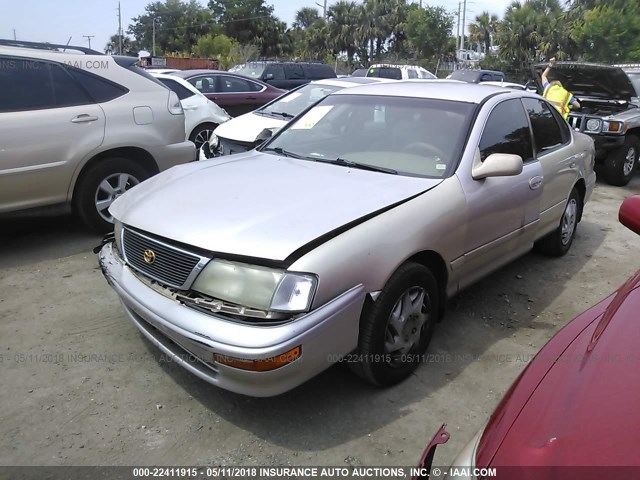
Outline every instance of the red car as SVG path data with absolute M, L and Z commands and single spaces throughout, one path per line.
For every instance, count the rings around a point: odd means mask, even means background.
M 510 388 L 486 424 L 456 458 L 447 478 L 550 479 L 640 479 L 640 311 L 640 270 L 614 293 L 570 322 L 544 346 Z M 620 222 L 640 236 L 640 194 L 624 200 L 619 212 Z M 427 472 L 437 444 L 447 442 L 448 436 L 443 426 L 426 449 L 420 464 Z
M 193 85 L 209 99 L 224 109 L 233 117 L 252 111 L 285 93 L 285 91 L 274 87 L 264 82 L 225 71 L 211 70 L 184 70 L 170 73 L 184 79 Z

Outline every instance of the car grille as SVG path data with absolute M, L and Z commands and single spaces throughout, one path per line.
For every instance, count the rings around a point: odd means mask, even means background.
M 122 240 L 123 254 L 126 262 L 137 271 L 165 285 L 184 290 L 189 289 L 197 275 L 209 259 L 170 244 L 163 242 L 124 227 Z
M 582 115 L 578 116 L 579 115 L 570 115 L 568 119 L 568 122 L 571 127 L 578 130 L 581 130 L 583 117 Z

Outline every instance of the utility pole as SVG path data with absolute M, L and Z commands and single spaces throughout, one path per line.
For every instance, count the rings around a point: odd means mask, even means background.
M 327 0 L 324 0 L 323 11 L 323 15 L 326 21 L 327 15 Z
M 14 41 L 17 40 L 16 35 L 16 29 L 13 29 L 13 33 Z
M 156 20 L 154 16 L 152 19 L 152 56 L 154 57 L 156 56 L 155 43 L 156 45 L 155 36 L 155 22 Z
M 122 55 L 122 36 L 121 15 L 121 6 L 119 1 L 118 4 L 118 21 L 119 27 L 118 27 L 119 47 L 119 55 Z
M 457 41 L 456 46 L 458 50 L 460 47 L 460 32 L 461 14 L 462 2 L 459 2 L 458 6 L 457 21 L 457 35 L 456 39 Z M 456 54 L 457 56 L 457 51 Z
M 83 35 L 83 37 L 87 38 L 89 47 L 90 50 L 91 48 L 91 38 L 94 38 L 94 35 Z
M 461 46 L 461 50 L 464 50 L 465 40 L 465 26 L 466 8 L 467 0 L 463 0 L 462 25 Z

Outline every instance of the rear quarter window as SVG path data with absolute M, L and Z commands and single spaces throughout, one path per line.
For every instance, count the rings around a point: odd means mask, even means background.
M 127 93 L 129 90 L 122 86 L 103 78 L 88 72 L 72 67 L 67 67 L 67 70 L 72 77 L 85 89 L 93 100 L 97 103 L 104 103 L 119 97 Z

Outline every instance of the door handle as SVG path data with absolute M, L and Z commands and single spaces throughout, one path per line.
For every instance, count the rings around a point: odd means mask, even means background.
M 245 98 L 248 100 L 255 100 L 258 98 L 254 96 L 250 96 Z
M 535 176 L 529 180 L 529 185 L 532 190 L 538 189 L 543 183 L 543 177 L 541 176 Z
M 569 165 L 569 167 L 573 169 L 574 168 L 576 167 L 576 162 L 571 162 Z
M 97 116 L 93 116 L 86 114 L 82 114 L 77 116 L 72 119 L 71 120 L 72 123 L 86 123 L 95 121 L 99 120 Z

